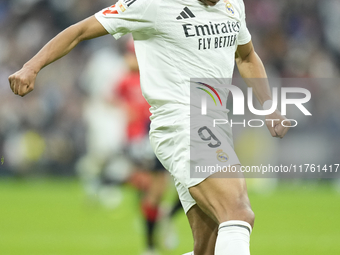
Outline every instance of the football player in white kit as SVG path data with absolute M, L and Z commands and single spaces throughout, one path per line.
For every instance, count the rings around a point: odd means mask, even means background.
M 245 180 L 241 174 L 238 178 L 190 178 L 190 78 L 232 78 L 235 60 L 241 75 L 252 89 L 261 105 L 270 105 L 271 95 L 270 88 L 266 82 L 255 82 L 249 78 L 266 78 L 266 72 L 260 59 L 254 50 L 245 20 L 245 11 L 243 0 L 121 0 L 117 3 L 68 28 L 55 37 L 36 55 L 24 65 L 22 69 L 9 77 L 11 88 L 16 95 L 24 96 L 33 90 L 36 77 L 39 71 L 44 67 L 67 54 L 80 42 L 110 33 L 117 39 L 126 33 L 132 33 L 139 65 L 143 95 L 151 106 L 151 121 L 150 140 L 158 158 L 174 178 L 179 196 L 191 227 L 194 239 L 194 251 L 188 254 L 203 255 L 249 255 L 249 241 L 254 222 L 254 215 L 248 198 Z M 289 129 L 280 124 L 285 118 L 277 110 L 266 119 L 275 119 L 274 124 L 267 122 L 267 126 L 272 136 L 282 138 Z M 229 142 L 229 162 L 240 170 L 240 164 L 236 154 L 232 150 L 231 133 L 227 130 L 223 141 Z

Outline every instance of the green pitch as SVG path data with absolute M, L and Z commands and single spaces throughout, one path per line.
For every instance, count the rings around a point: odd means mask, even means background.
M 83 194 L 82 188 L 78 181 L 61 179 L 53 180 L 19 180 L 5 179 L 0 181 L 0 255 L 139 255 L 143 250 L 143 228 L 138 206 L 138 199 L 134 190 L 128 187 L 123 188 L 124 201 L 116 210 L 110 210 L 86 200 Z M 322 255 L 326 254 L 333 255 L 340 254 L 340 194 L 335 192 L 331 185 L 319 185 L 309 184 L 293 185 L 288 183 L 280 186 L 275 192 L 265 195 L 250 193 L 250 197 L 253 209 L 256 214 L 256 226 L 251 239 L 251 247 L 252 255 L 274 254 L 279 255 Z M 181 212 L 176 216 L 175 221 L 179 234 L 180 244 L 176 250 L 170 251 L 162 250 L 162 255 L 180 255 L 192 249 L 192 242 L 191 233 L 185 215 Z

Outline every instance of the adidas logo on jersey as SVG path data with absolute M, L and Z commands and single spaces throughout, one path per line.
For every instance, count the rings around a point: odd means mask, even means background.
M 128 7 L 133 4 L 136 0 L 125 0 L 123 1 L 127 4 L 127 8 Z
M 175 19 L 179 20 L 184 19 L 194 18 L 195 16 L 189 9 L 188 7 L 185 7 L 178 17 Z

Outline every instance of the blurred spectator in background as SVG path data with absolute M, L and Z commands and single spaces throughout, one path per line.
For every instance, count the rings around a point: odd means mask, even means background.
M 5 164 L 0 170 L 0 174 L 28 175 L 33 174 L 61 174 L 74 175 L 74 165 L 79 157 L 85 153 L 85 141 L 86 127 L 83 120 L 84 105 L 105 93 L 105 83 L 99 80 L 96 84 L 90 82 L 95 79 L 95 74 L 102 73 L 105 80 L 114 69 L 110 60 L 113 54 L 118 61 L 122 58 L 115 51 L 114 41 L 109 38 L 102 38 L 93 43 L 84 43 L 73 52 L 72 57 L 67 59 L 62 63 L 55 63 L 53 69 L 43 70 L 37 82 L 37 91 L 25 100 L 18 100 L 10 96 L 6 82 L 6 76 L 21 65 L 23 61 L 36 53 L 38 49 L 59 31 L 80 19 L 84 18 L 107 5 L 109 1 L 93 1 L 89 0 L 75 1 L 33 1 L 19 0 L 15 1 L 0 1 L 0 92 L 0 153 L 5 157 Z M 93 56 L 98 51 L 108 46 L 110 54 L 106 63 L 110 71 L 105 73 L 105 69 L 101 72 L 103 66 L 97 65 L 96 70 L 87 76 L 91 81 L 87 82 L 83 77 L 83 72 L 86 64 L 92 62 Z

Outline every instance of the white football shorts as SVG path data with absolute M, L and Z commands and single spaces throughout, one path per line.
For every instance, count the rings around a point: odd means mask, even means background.
M 189 188 L 197 185 L 203 181 L 213 173 L 207 172 L 199 174 L 199 177 L 191 178 L 190 169 L 195 176 L 198 176 L 194 172 L 197 167 L 204 171 L 203 166 L 208 162 L 213 165 L 217 164 L 225 166 L 231 166 L 240 164 L 239 160 L 233 148 L 231 125 L 219 125 L 213 128 L 213 120 L 209 116 L 202 124 L 202 117 L 197 121 L 190 120 L 190 114 L 183 114 L 187 111 L 178 111 L 178 109 L 169 114 L 163 115 L 152 119 L 150 133 L 150 141 L 156 155 L 166 169 L 170 172 L 174 179 L 176 188 L 185 213 L 187 213 L 192 206 L 196 204 L 196 202 L 189 193 Z M 206 140 L 209 138 L 209 129 L 216 139 Z

